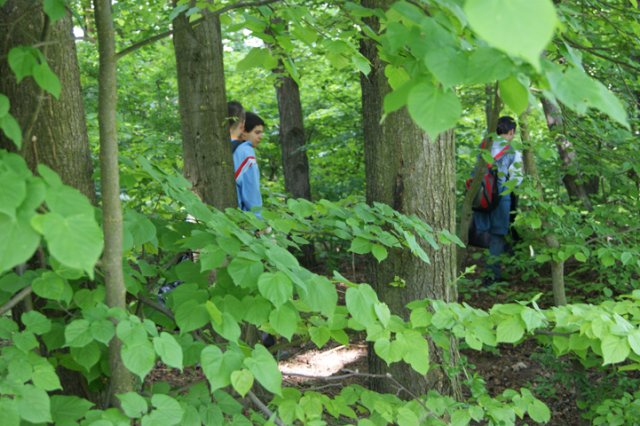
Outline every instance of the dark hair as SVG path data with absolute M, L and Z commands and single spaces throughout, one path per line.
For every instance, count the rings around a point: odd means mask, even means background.
M 256 126 L 260 125 L 265 126 L 265 122 L 256 114 L 252 112 L 246 112 L 245 118 L 245 122 L 244 131 L 248 133 L 252 131 Z
M 507 134 L 510 130 L 515 130 L 517 126 L 515 121 L 512 117 L 508 116 L 503 116 L 498 119 L 497 127 L 496 132 L 499 135 Z
M 227 103 L 228 113 L 227 117 L 229 130 L 231 129 L 244 120 L 245 120 L 245 112 L 244 108 L 240 102 L 235 101 L 231 101 Z

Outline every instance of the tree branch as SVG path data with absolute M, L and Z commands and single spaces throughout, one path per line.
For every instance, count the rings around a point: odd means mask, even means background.
M 135 43 L 124 49 L 116 53 L 116 61 L 128 54 L 133 52 L 145 46 L 167 37 L 173 34 L 173 30 L 168 30 Z M 250 2 L 250 1 L 234 3 L 217 10 L 211 12 L 212 15 L 220 15 L 234 9 L 245 7 L 258 7 L 278 2 L 283 0 L 260 0 L 258 1 Z M 189 23 L 190 26 L 193 27 L 201 23 L 204 19 L 204 16 Z
M 285 424 L 280 420 L 277 417 L 252 391 L 249 391 L 247 395 L 248 395 L 251 400 L 260 410 L 265 416 L 269 419 L 273 418 L 274 423 L 279 426 L 285 426 Z
M 598 49 L 585 46 L 573 40 L 568 37 L 564 36 L 563 39 L 570 45 L 578 49 L 586 51 L 593 55 L 610 62 L 623 66 L 632 70 L 636 72 L 640 72 L 640 67 L 634 65 L 624 61 L 612 57 L 601 53 Z
M 29 285 L 16 294 L 0 308 L 0 316 L 4 315 L 4 314 L 10 310 L 28 296 L 32 293 L 32 289 L 31 285 Z

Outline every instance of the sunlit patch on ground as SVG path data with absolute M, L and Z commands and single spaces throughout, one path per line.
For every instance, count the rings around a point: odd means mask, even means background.
M 348 365 L 356 362 L 365 357 L 367 352 L 365 345 L 351 345 L 349 346 L 339 346 L 325 350 L 312 350 L 300 353 L 289 359 L 280 362 L 279 367 L 285 379 L 290 382 L 301 382 L 320 377 L 329 377 L 339 372 Z

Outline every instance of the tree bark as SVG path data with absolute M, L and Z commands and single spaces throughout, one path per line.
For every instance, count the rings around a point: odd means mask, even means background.
M 223 49 L 219 17 L 206 11 L 202 11 L 204 18 L 200 24 L 192 27 L 189 23 L 189 18 L 182 13 L 173 20 L 174 32 L 173 40 L 176 58 L 183 147 L 185 177 L 192 183 L 194 192 L 205 202 L 221 210 L 238 205 L 233 172 L 233 166 L 227 118 L 227 106 L 223 62 Z
M 569 197 L 574 200 L 579 200 L 587 211 L 592 211 L 592 205 L 586 190 L 583 184 L 579 182 L 578 175 L 571 169 L 575 169 L 576 164 L 576 154 L 573 148 L 573 144 L 569 141 L 564 133 L 564 120 L 560 108 L 555 105 L 543 97 L 541 101 L 545 115 L 547 125 L 550 132 L 554 137 L 556 145 L 562 164 L 563 175 L 562 178 Z
M 94 0 L 95 17 L 99 48 L 99 100 L 98 113 L 100 140 L 100 156 L 102 187 L 104 250 L 102 259 L 106 289 L 106 301 L 108 306 L 126 310 L 126 289 L 124 283 L 122 259 L 123 221 L 120 197 L 116 109 L 117 105 L 116 72 L 115 41 L 110 0 Z M 122 342 L 116 335 L 111 341 L 109 347 L 109 361 L 111 376 L 108 398 L 109 404 L 119 406 L 118 394 L 132 391 L 134 382 L 132 374 L 123 364 L 121 357 Z
M 555 306 L 567 305 L 564 277 L 564 261 L 558 260 L 553 260 L 553 255 L 550 264 L 551 270 L 552 288 L 554 299 Z M 531 176 L 537 188 L 539 202 L 544 202 L 543 190 L 540 178 L 538 173 L 534 155 L 531 149 L 528 148 L 523 151 L 524 170 L 527 175 Z M 542 229 L 548 230 L 544 237 L 546 245 L 553 251 L 557 251 L 560 247 L 560 243 L 556 235 L 551 231 L 552 227 L 545 218 L 542 218 Z M 530 138 L 528 126 L 527 111 L 519 117 L 521 138 L 525 146 L 529 144 Z
M 276 83 L 276 90 L 279 114 L 280 143 L 281 147 L 285 189 L 289 193 L 295 198 L 311 199 L 309 172 L 309 166 L 305 144 L 305 135 L 303 121 L 303 115 L 298 84 L 290 76 L 280 73 Z
M 446 229 L 453 232 L 455 228 L 455 145 L 453 131 L 444 132 L 434 141 L 416 126 L 405 109 L 388 115 L 382 125 L 383 98 L 391 90 L 384 74 L 384 66 L 378 57 L 376 44 L 371 40 L 365 39 L 361 45 L 362 54 L 372 63 L 372 72 L 367 76 L 361 76 L 365 149 L 366 196 L 368 203 L 382 202 L 405 214 L 417 216 L 437 230 Z M 456 299 L 455 276 L 455 248 L 449 244 L 437 250 L 424 246 L 431 260 L 430 266 L 406 251 L 392 251 L 383 263 L 371 262 L 369 266 L 369 281 L 377 292 L 380 299 L 387 303 L 392 312 L 406 319 L 408 314 L 406 304 L 413 300 L 427 298 L 451 301 Z M 447 364 L 454 362 L 457 356 L 457 348 L 452 341 L 450 353 L 444 352 L 430 343 L 432 368 L 426 376 L 421 376 L 404 363 L 396 363 L 388 366 L 369 349 L 369 369 L 371 373 L 380 374 L 389 373 L 404 386 L 415 394 L 422 394 L 431 388 L 446 394 L 459 394 L 459 385 L 456 377 L 449 377 L 446 371 Z M 396 390 L 388 381 L 376 380 L 371 385 L 376 391 L 390 392 Z M 392 1 L 379 0 L 363 2 L 366 7 L 387 7 Z M 398 275 L 406 280 L 406 288 L 399 288 L 388 285 Z M 375 30 L 379 26 L 375 21 L 370 23 Z
M 95 187 L 92 178 L 93 167 L 87 133 L 75 44 L 72 33 L 72 21 L 69 13 L 55 23 L 50 23 L 43 10 L 41 2 L 10 0 L 0 10 L 0 31 L 3 35 L 0 51 L 0 92 L 10 97 L 11 111 L 23 130 L 23 146 L 20 152 L 34 172 L 38 163 L 45 164 L 57 172 L 65 183 L 78 189 L 95 203 Z M 29 46 L 42 43 L 42 50 L 51 68 L 60 80 L 62 89 L 58 100 L 41 89 L 32 77 L 27 77 L 18 84 L 7 60 L 7 55 L 12 48 L 21 45 Z M 0 131 L 0 147 L 15 151 L 15 146 Z

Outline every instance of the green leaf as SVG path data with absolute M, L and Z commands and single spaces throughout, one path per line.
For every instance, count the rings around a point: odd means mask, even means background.
M 391 313 L 389 308 L 385 303 L 379 302 L 374 305 L 374 310 L 378 318 L 382 324 L 385 328 L 389 326 L 389 322 L 391 317 Z
M 0 213 L 4 213 L 12 218 L 16 218 L 16 211 L 26 198 L 27 196 L 27 183 L 24 179 L 11 169 L 8 169 L 0 173 L 0 179 L 3 183 L 2 187 L 0 187 Z
M 525 111 L 528 105 L 528 90 L 515 76 L 511 76 L 499 82 L 500 96 L 511 109 L 518 115 Z
M 229 274 L 237 286 L 250 289 L 256 287 L 258 280 L 264 269 L 263 265 L 261 261 L 244 257 L 241 253 L 229 263 L 228 270 Z
M 529 405 L 528 410 L 527 408 L 528 413 L 532 420 L 538 423 L 545 423 L 549 422 L 551 415 L 549 408 L 541 401 L 535 398 Z
M 65 4 L 64 0 L 44 0 L 44 10 L 51 20 L 55 21 L 64 17 L 66 13 L 65 8 Z
M 628 342 L 630 347 L 633 351 L 635 354 L 640 355 L 640 330 L 634 330 L 629 333 L 628 338 Z
M 327 317 L 331 317 L 333 314 L 337 305 L 338 299 L 338 295 L 335 287 L 333 283 L 325 277 L 314 275 L 310 284 L 304 292 L 300 296 L 303 302 L 307 304 L 311 309 L 317 312 L 320 312 Z
M 321 348 L 328 342 L 331 337 L 331 333 L 329 329 L 325 326 L 317 327 L 311 326 L 309 329 L 309 335 L 314 344 L 319 348 Z
M 73 296 L 73 292 L 69 284 L 57 274 L 52 272 L 46 272 L 41 276 L 33 281 L 32 286 L 34 293 L 40 297 L 52 300 L 63 301 L 67 304 L 69 304 Z
M 32 224 L 44 237 L 47 242 L 51 255 L 62 264 L 71 268 L 84 270 L 92 279 L 94 274 L 94 267 L 102 252 L 103 246 L 103 235 L 101 230 L 94 218 L 83 214 L 66 217 L 53 212 L 36 216 L 32 220 Z
M 237 342 L 241 334 L 241 330 L 238 322 L 230 312 L 224 312 L 222 316 L 222 322 L 219 324 L 212 322 L 212 325 L 215 331 L 230 342 Z
M 357 254 L 366 254 L 370 252 L 372 245 L 370 241 L 360 237 L 356 237 L 352 242 L 349 251 L 353 252 Z
M 403 357 L 404 361 L 410 364 L 414 370 L 423 375 L 427 374 L 429 367 L 429 347 L 428 343 L 420 333 L 411 330 L 403 333 L 405 339 L 408 347 L 407 351 Z
M 348 288 L 346 294 L 345 299 L 348 310 L 352 317 L 361 324 L 365 326 L 373 325 L 377 319 L 375 315 L 373 307 L 378 302 L 377 295 L 373 289 L 367 284 L 362 284 L 355 287 Z
M 490 44 L 512 56 L 524 58 L 532 64 L 536 69 L 540 70 L 540 55 L 551 40 L 558 22 L 554 6 L 551 0 L 540 0 L 533 2 L 526 0 L 467 0 L 464 7 L 465 14 L 472 29 Z
M 11 49 L 8 56 L 8 60 L 10 67 L 16 76 L 17 81 L 19 84 L 24 77 L 32 75 L 33 69 L 38 63 L 40 52 L 35 48 L 23 46 L 19 46 Z
M 266 254 L 269 261 L 280 270 L 289 269 L 296 269 L 299 265 L 297 259 L 287 250 L 279 246 L 275 246 L 268 249 Z
M 91 323 L 90 328 L 91 334 L 94 339 L 106 345 L 108 345 L 110 341 L 113 337 L 115 333 L 115 327 L 112 321 L 105 319 L 101 320 L 98 320 Z
M 93 339 L 90 330 L 90 324 L 88 320 L 83 319 L 79 319 L 73 321 L 65 327 L 65 345 L 71 347 L 81 347 L 85 346 L 90 343 Z
M 148 405 L 146 399 L 141 396 L 137 393 L 133 392 L 126 392 L 128 393 L 120 394 L 116 395 L 119 400 L 121 404 L 121 407 L 125 414 L 130 418 L 139 418 L 148 411 Z
M 245 71 L 254 67 L 261 67 L 270 70 L 275 68 L 278 64 L 277 59 L 273 57 L 268 48 L 252 48 L 244 58 L 237 63 L 236 67 L 236 71 L 240 72 Z
M 67 426 L 76 425 L 81 418 L 84 417 L 89 410 L 94 404 L 86 400 L 75 396 L 53 395 L 50 400 L 51 404 L 51 412 L 56 426 Z
M 229 385 L 231 372 L 238 370 L 242 367 L 244 356 L 239 352 L 229 350 L 223 354 L 221 350 L 215 346 L 207 346 L 201 353 L 201 364 L 206 377 L 209 381 L 212 391 L 225 387 Z
M 159 337 L 153 337 L 153 345 L 157 354 L 158 354 L 163 362 L 167 365 L 174 368 L 182 369 L 183 365 L 183 357 L 182 348 L 171 334 L 165 332 L 161 332 Z
M 36 311 L 30 311 L 23 314 L 21 318 L 22 322 L 25 326 L 27 330 L 37 335 L 48 333 L 51 329 L 51 320 L 46 317 L 40 313 Z
M 93 366 L 97 364 L 100 359 L 101 355 L 100 349 L 98 345 L 94 340 L 85 346 L 81 347 L 71 347 L 70 353 L 73 359 L 81 366 L 85 368 L 88 372 Z
M 266 272 L 261 275 L 258 281 L 258 287 L 261 294 L 266 298 L 271 301 L 276 308 L 279 307 L 291 299 L 293 295 L 293 285 L 290 279 L 283 272 L 279 271 L 275 273 Z
M 254 376 L 256 380 L 270 392 L 278 395 L 282 395 L 282 391 L 281 387 L 282 381 L 282 376 L 278 368 L 278 365 L 274 358 L 264 346 L 257 344 L 255 348 L 252 352 L 251 358 L 247 358 L 244 360 L 244 364 Z
M 33 372 L 31 378 L 34 385 L 38 388 L 48 391 L 61 390 L 62 388 L 60 381 L 56 372 L 52 365 L 47 361 L 42 359 L 42 362 L 34 365 Z
M 278 333 L 290 341 L 297 328 L 299 317 L 297 310 L 287 303 L 272 311 L 269 317 L 269 321 L 276 332 Z
M 0 398 L 0 423 L 4 426 L 20 426 L 20 416 L 18 412 L 17 403 L 14 399 Z
M 142 381 L 152 369 L 155 363 L 156 355 L 152 344 L 145 338 L 134 343 L 124 345 L 121 350 L 121 356 L 124 366 L 139 377 Z
M 220 246 L 214 245 L 209 245 L 203 249 L 200 253 L 200 257 L 201 271 L 207 271 L 215 269 L 221 266 L 224 262 L 226 258 L 226 253 Z
M 522 322 L 519 318 L 515 317 L 510 317 L 503 321 L 498 324 L 496 332 L 496 336 L 497 342 L 514 343 L 521 339 L 524 333 L 524 328 Z
M 252 387 L 254 382 L 254 378 L 252 373 L 245 369 L 240 370 L 232 372 L 230 377 L 233 388 L 237 391 L 240 396 L 244 397 Z
M 424 61 L 426 65 L 436 78 L 442 84 L 444 88 L 449 88 L 464 81 L 465 82 L 469 59 L 461 49 L 455 49 L 450 46 L 445 48 L 440 48 L 430 49 L 424 57 Z
M 623 338 L 608 334 L 603 337 L 601 341 L 601 350 L 604 361 L 603 365 L 619 363 L 625 360 L 630 355 L 630 347 L 627 338 Z
M 57 99 L 59 98 L 61 90 L 61 85 L 60 81 L 55 73 L 50 69 L 49 65 L 45 62 L 41 62 L 33 67 L 33 77 L 40 87 L 53 95 Z
M 12 115 L 8 114 L 0 118 L 0 127 L 8 138 L 13 141 L 17 148 L 21 148 L 22 144 L 22 131 L 19 124 L 15 118 Z
M 444 91 L 439 87 L 435 87 L 431 84 L 425 83 L 420 83 L 413 87 L 408 97 L 407 107 L 410 114 L 414 121 L 423 129 L 428 133 L 430 137 L 435 139 L 437 135 L 446 130 L 454 127 L 462 112 L 460 101 L 453 91 Z
M 372 247 L 371 251 L 375 258 L 380 262 L 387 258 L 388 254 L 388 253 L 387 249 L 383 246 L 379 244 L 373 244 Z
M 7 271 L 14 267 L 27 261 L 33 254 L 37 248 L 40 241 L 40 236 L 34 231 L 29 222 L 29 219 L 19 215 L 14 219 L 0 212 L 0 235 L 3 235 L 0 239 L 0 273 Z
M 39 389 L 30 385 L 26 385 L 22 387 L 20 394 L 16 398 L 18 411 L 19 411 L 21 418 L 32 423 L 42 423 L 51 422 L 52 420 L 50 409 L 50 400 L 48 395 L 45 390 Z
M 210 321 L 210 316 L 204 304 L 196 302 L 195 300 L 190 300 L 179 305 L 175 311 L 175 319 L 177 324 L 180 329 L 181 333 L 186 333 L 195 330 L 204 326 Z
M 151 399 L 152 404 L 156 409 L 149 414 L 143 417 L 141 423 L 142 426 L 171 426 L 179 424 L 184 414 L 184 411 L 179 402 L 167 395 L 161 394 L 154 394 Z
M 473 84 L 486 83 L 504 79 L 511 73 L 514 66 L 512 62 L 501 52 L 495 49 L 488 47 L 479 47 L 470 55 L 468 63 L 467 82 Z

